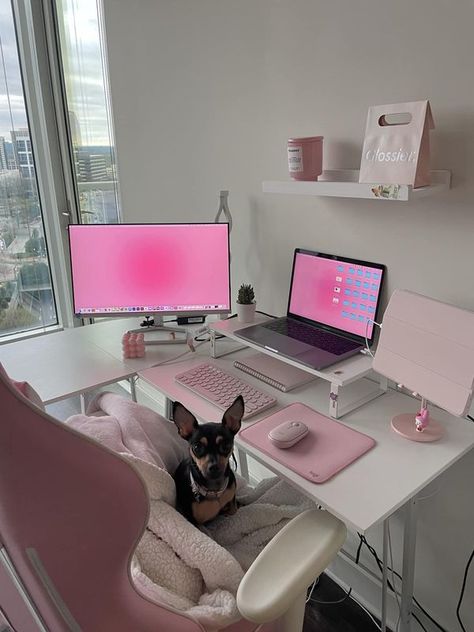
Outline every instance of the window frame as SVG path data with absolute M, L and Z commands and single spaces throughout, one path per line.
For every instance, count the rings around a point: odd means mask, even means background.
M 11 0 L 30 137 L 33 147 L 37 186 L 49 256 L 50 271 L 58 320 L 58 325 L 9 334 L 0 338 L 0 344 L 21 338 L 37 336 L 66 327 L 78 326 L 82 322 L 73 316 L 71 275 L 69 261 L 68 225 L 80 223 L 79 193 L 76 181 L 72 137 L 69 120 L 61 54 L 55 0 Z M 110 118 L 112 141 L 114 123 L 110 100 L 110 95 L 106 49 L 104 44 L 102 61 L 106 96 Z M 97 0 L 99 30 L 103 43 L 105 39 L 103 2 Z M 121 221 L 120 179 L 117 174 L 118 221 Z

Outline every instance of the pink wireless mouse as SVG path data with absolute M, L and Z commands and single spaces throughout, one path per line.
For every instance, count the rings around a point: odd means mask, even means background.
M 279 448 L 285 449 L 293 446 L 307 435 L 309 431 L 308 427 L 304 423 L 297 421 L 287 421 L 273 428 L 268 434 L 269 439 Z

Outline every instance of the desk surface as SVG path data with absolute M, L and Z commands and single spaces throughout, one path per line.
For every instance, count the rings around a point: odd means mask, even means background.
M 434 415 L 446 427 L 446 435 L 439 441 L 431 444 L 412 442 L 404 439 L 390 429 L 391 417 L 398 413 L 416 411 L 416 400 L 391 390 L 386 394 L 346 416 L 339 421 L 374 438 L 377 446 L 324 484 L 313 484 L 236 438 L 237 446 L 296 487 L 340 518 L 352 529 L 363 532 L 387 518 L 474 446 L 474 424 L 466 420 L 453 417 L 443 411 L 437 411 Z M 193 358 L 145 370 L 139 373 L 140 377 L 171 399 L 180 401 L 194 412 L 201 420 L 220 421 L 222 412 L 214 406 L 176 383 L 173 376 L 195 364 L 208 360 L 208 350 L 200 349 Z M 283 393 L 233 368 L 233 359 L 245 357 L 249 350 L 244 350 L 213 361 L 226 370 L 253 384 L 262 390 L 276 395 L 280 407 L 295 401 L 300 401 L 322 412 L 326 410 L 329 384 L 320 379 L 290 393 Z M 364 390 L 364 379 L 348 386 L 343 390 Z M 270 410 L 243 423 L 245 427 L 270 414 Z
M 140 318 L 118 318 L 88 326 L 78 327 L 0 345 L 0 361 L 9 375 L 15 379 L 28 381 L 39 394 L 45 405 L 102 386 L 133 376 L 140 370 L 150 367 L 164 359 L 173 357 L 189 349 L 185 344 L 154 346 L 147 347 L 145 358 L 123 360 L 121 341 L 123 333 L 129 329 L 139 327 Z
M 474 424 L 438 410 L 434 416 L 441 420 L 447 432 L 440 441 L 428 444 L 409 442 L 390 430 L 391 417 L 400 412 L 413 412 L 417 406 L 414 400 L 393 391 L 388 393 L 346 416 L 340 421 L 373 437 L 377 443 L 376 447 L 323 485 L 313 484 L 236 439 L 239 446 L 271 470 L 289 481 L 361 533 L 389 516 L 474 446 Z M 124 331 L 137 326 L 137 318 L 115 320 L 6 344 L 0 346 L 0 360 L 13 378 L 28 380 L 47 404 L 51 402 L 140 373 L 141 377 L 171 399 L 179 399 L 200 418 L 207 421 L 219 421 L 222 415 L 219 409 L 177 384 L 173 376 L 194 364 L 209 360 L 209 345 L 204 345 L 194 354 L 189 353 L 174 362 L 151 368 L 156 363 L 171 360 L 188 349 L 184 344 L 147 347 L 145 358 L 122 360 L 121 338 Z M 245 357 L 252 350 L 243 350 L 213 361 L 223 368 L 254 384 L 258 388 L 276 395 L 280 407 L 298 400 L 324 413 L 327 405 L 329 384 L 321 379 L 290 393 L 282 393 L 233 368 L 233 359 Z M 365 380 L 360 380 L 344 387 L 341 397 L 353 398 L 374 387 Z M 254 423 L 270 411 L 243 423 Z

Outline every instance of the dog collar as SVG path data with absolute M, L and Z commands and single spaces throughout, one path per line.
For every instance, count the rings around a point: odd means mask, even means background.
M 195 499 L 199 502 L 200 498 L 209 499 L 217 499 L 221 497 L 224 493 L 228 485 L 229 480 L 228 476 L 224 481 L 223 487 L 221 489 L 213 491 L 201 486 L 197 483 L 193 477 L 192 472 L 190 472 L 190 480 L 191 488 L 193 492 Z

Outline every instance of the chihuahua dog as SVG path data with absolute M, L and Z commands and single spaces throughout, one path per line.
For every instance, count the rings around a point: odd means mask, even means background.
M 234 437 L 239 430 L 244 412 L 244 399 L 239 395 L 224 414 L 221 423 L 208 423 L 199 425 L 194 415 L 179 402 L 173 403 L 173 419 L 179 433 L 189 444 L 189 457 L 181 462 L 174 475 L 177 494 L 177 509 L 193 524 L 203 524 L 213 519 L 219 514 L 232 515 L 238 510 L 235 497 L 236 479 L 228 463 L 233 451 Z

